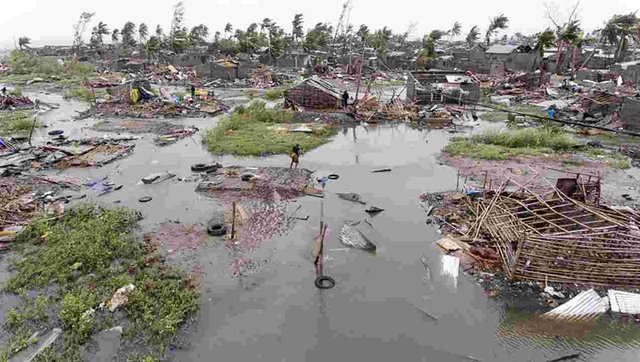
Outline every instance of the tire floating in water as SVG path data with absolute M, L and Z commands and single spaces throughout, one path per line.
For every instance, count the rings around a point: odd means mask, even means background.
M 49 131 L 48 134 L 53 136 L 57 135 L 61 135 L 65 132 L 62 130 L 51 130 L 53 131 Z
M 139 202 L 144 203 L 150 202 L 152 199 L 152 197 L 146 196 L 144 197 L 139 198 Z
M 317 288 L 320 289 L 325 290 L 333 288 L 336 284 L 334 279 L 328 276 L 320 276 L 316 278 L 314 283 Z
M 198 163 L 191 166 L 191 170 L 195 172 L 203 172 L 207 170 L 210 166 L 206 164 L 200 163 Z
M 214 236 L 222 236 L 226 235 L 227 231 L 227 229 L 225 225 L 221 223 L 215 222 L 210 222 L 207 227 L 207 231 L 209 235 Z
M 337 180 L 341 177 L 339 175 L 335 174 L 330 174 L 327 178 L 330 180 Z

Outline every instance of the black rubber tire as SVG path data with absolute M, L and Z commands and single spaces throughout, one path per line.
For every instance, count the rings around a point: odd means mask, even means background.
M 211 166 L 207 164 L 198 163 L 191 166 L 191 170 L 195 172 L 204 172 L 208 170 Z
M 227 231 L 227 229 L 225 225 L 220 223 L 209 223 L 207 227 L 207 233 L 212 236 L 222 236 L 226 235 Z
M 150 202 L 152 199 L 152 197 L 148 196 L 143 197 L 139 198 L 139 202 L 144 203 Z
M 12 136 L 11 141 L 18 142 L 23 142 L 28 141 L 28 137 L 13 137 Z
M 336 286 L 334 285 L 336 284 L 334 279 L 328 276 L 320 276 L 316 278 L 314 283 L 317 288 L 324 290 L 331 289 Z M 329 285 L 325 285 L 323 282 L 327 281 Z
M 339 175 L 335 174 L 331 174 L 326 177 L 330 180 L 337 180 L 341 177 Z
M 51 130 L 53 131 L 49 131 L 48 134 L 53 136 L 56 135 L 61 135 L 65 132 L 62 130 Z

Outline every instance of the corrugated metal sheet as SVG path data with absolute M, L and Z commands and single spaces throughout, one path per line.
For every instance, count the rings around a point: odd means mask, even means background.
M 609 290 L 608 295 L 612 311 L 617 313 L 630 314 L 640 314 L 640 294 L 624 292 L 620 291 L 613 290 Z
M 338 88 L 334 85 L 316 76 L 313 76 L 301 82 L 318 89 L 336 98 L 337 99 L 341 99 L 342 94 Z
M 544 314 L 543 317 L 567 320 L 583 321 L 593 319 L 606 312 L 609 308 L 608 297 L 601 297 L 592 289 L 587 291 L 583 291 L 571 300 L 556 308 Z
M 497 44 L 492 46 L 485 52 L 488 54 L 509 54 L 515 51 L 517 47 L 518 46 L 512 45 L 503 45 Z

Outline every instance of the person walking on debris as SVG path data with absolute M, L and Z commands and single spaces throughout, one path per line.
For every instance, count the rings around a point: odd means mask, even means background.
M 299 158 L 301 151 L 299 144 L 296 144 L 292 149 L 291 157 L 291 161 L 290 168 L 294 168 L 294 163 L 295 165 L 295 169 L 297 169 L 299 162 Z
M 195 99 L 195 90 L 196 90 L 194 85 L 192 85 L 190 91 L 191 89 L 191 97 L 194 101 Z
M 5 88 L 7 87 L 3 87 L 1 91 L 2 95 L 5 96 L 6 96 L 7 89 Z
M 342 95 L 342 107 L 345 108 L 347 107 L 349 98 L 349 93 L 345 90 L 343 94 Z

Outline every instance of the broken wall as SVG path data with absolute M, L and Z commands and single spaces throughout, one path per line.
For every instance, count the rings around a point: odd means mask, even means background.
M 625 98 L 623 101 L 620 113 L 619 115 L 623 121 L 626 130 L 633 131 L 637 132 L 640 131 L 640 99 L 629 98 Z

